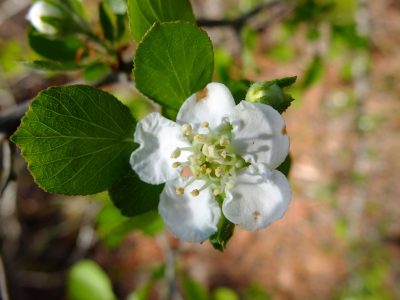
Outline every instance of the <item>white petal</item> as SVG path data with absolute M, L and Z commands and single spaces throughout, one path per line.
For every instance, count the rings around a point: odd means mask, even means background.
M 179 111 L 177 117 L 177 123 L 188 123 L 198 127 L 203 122 L 207 121 L 212 129 L 220 125 L 222 118 L 230 114 L 235 106 L 235 103 L 231 93 L 227 87 L 220 83 L 209 83 L 203 90 L 191 96 L 184 102 Z
M 267 170 L 267 173 L 262 173 L 251 166 L 238 175 L 234 188 L 227 192 L 227 196 L 222 206 L 222 210 L 227 219 L 243 228 L 243 229 L 252 231 L 263 228 L 282 217 L 286 211 L 290 202 L 291 196 L 291 189 L 285 176 L 280 172 L 276 170 L 272 171 Z
M 270 106 L 259 103 L 252 103 L 245 101 L 241 101 L 235 108 L 230 118 L 233 126 L 234 139 L 233 144 L 240 155 L 247 161 L 253 163 L 265 163 L 272 169 L 277 168 L 285 159 L 288 153 L 289 145 L 289 139 L 286 133 L 284 120 L 278 112 Z
M 60 17 L 60 11 L 54 7 L 54 6 L 43 1 L 36 1 L 31 7 L 26 17 L 31 23 L 39 32 L 51 35 L 56 33 L 56 29 L 51 25 L 43 21 L 41 18 L 45 16 Z
M 140 147 L 131 154 L 130 162 L 133 170 L 137 173 L 141 180 L 151 184 L 159 184 L 178 177 L 180 169 L 174 169 L 172 165 L 174 161 L 185 161 L 187 156 L 183 152 L 178 159 L 171 159 L 171 153 L 178 147 L 185 147 L 189 146 L 188 142 L 182 139 L 180 125 L 165 118 L 158 113 L 150 113 L 137 124 L 136 130 L 134 136 L 135 142 L 140 144 Z
M 160 197 L 159 207 L 159 212 L 166 225 L 177 238 L 190 242 L 201 242 L 207 239 L 217 231 L 217 225 L 221 215 L 220 209 L 212 194 L 211 189 L 208 188 L 200 192 L 198 196 L 194 197 L 189 193 L 194 189 L 200 189 L 204 182 L 199 180 L 186 187 L 183 195 L 176 195 L 176 189 L 185 185 L 181 178 L 179 178 L 171 182 L 167 182 Z

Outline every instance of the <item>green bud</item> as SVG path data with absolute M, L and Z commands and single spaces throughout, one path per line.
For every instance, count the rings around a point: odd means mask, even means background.
M 276 110 L 281 113 L 285 111 L 291 104 L 294 99 L 289 94 L 285 93 L 284 88 L 289 86 L 295 82 L 296 77 L 286 77 L 288 78 L 279 79 L 271 81 L 259 82 L 254 83 L 249 89 L 246 95 L 246 101 L 253 102 L 257 102 L 272 106 Z

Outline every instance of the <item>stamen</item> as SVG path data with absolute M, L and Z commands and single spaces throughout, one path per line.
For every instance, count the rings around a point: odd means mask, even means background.
M 219 154 L 221 157 L 225 159 L 227 157 L 227 153 L 226 150 L 222 150 Z
M 220 138 L 219 142 L 220 146 L 225 147 L 229 145 L 229 139 L 226 137 L 224 136 Z
M 183 124 L 181 127 L 181 131 L 183 135 L 188 136 L 192 133 L 192 126 L 189 124 Z
M 207 141 L 207 136 L 203 134 L 198 134 L 194 136 L 194 140 L 196 143 L 205 144 Z
M 201 126 L 201 127 L 206 128 L 210 127 L 209 126 L 209 122 L 206 121 L 202 123 Z
M 209 187 L 211 183 L 209 182 L 208 182 L 202 186 L 199 191 L 201 192 L 202 191 Z
M 195 180 L 198 180 L 194 177 L 191 177 L 193 178 L 189 178 L 191 179 L 187 181 L 184 186 L 185 188 L 192 184 Z
M 196 197 L 197 196 L 199 195 L 200 191 L 197 189 L 195 189 L 191 191 L 192 196 Z
M 175 159 L 179 157 L 181 154 L 181 150 L 180 148 L 176 148 L 171 154 L 171 158 Z
M 217 167 L 214 172 L 216 177 L 220 177 L 223 173 L 223 169 L 221 167 Z
M 179 195 L 183 195 L 184 193 L 184 188 L 182 187 L 180 187 L 176 189 L 176 194 Z
M 180 162 L 174 162 L 172 165 L 173 168 L 177 168 L 182 165 Z

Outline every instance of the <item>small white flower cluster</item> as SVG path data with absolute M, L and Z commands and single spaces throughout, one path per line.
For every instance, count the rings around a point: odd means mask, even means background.
M 286 133 L 284 121 L 278 112 L 268 105 L 243 101 L 236 105 L 228 88 L 221 83 L 210 83 L 204 90 L 188 98 L 178 112 L 176 124 L 157 113 L 151 113 L 138 123 L 135 133 L 135 140 L 141 146 L 131 154 L 131 166 L 142 180 L 151 184 L 166 183 L 160 197 L 159 212 L 165 223 L 176 237 L 189 242 L 202 242 L 216 232 L 221 213 L 230 221 L 244 229 L 253 231 L 264 227 L 283 216 L 290 202 L 291 190 L 286 178 L 281 172 L 275 170 L 284 160 L 288 153 L 289 139 Z

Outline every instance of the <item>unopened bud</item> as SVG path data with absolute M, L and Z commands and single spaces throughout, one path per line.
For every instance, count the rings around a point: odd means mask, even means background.
M 286 110 L 294 99 L 290 95 L 284 92 L 284 88 L 290 86 L 296 81 L 296 77 L 288 77 L 271 81 L 261 82 L 257 82 L 252 85 L 247 92 L 245 100 L 251 102 L 259 102 L 271 106 L 279 112 L 281 113 Z

